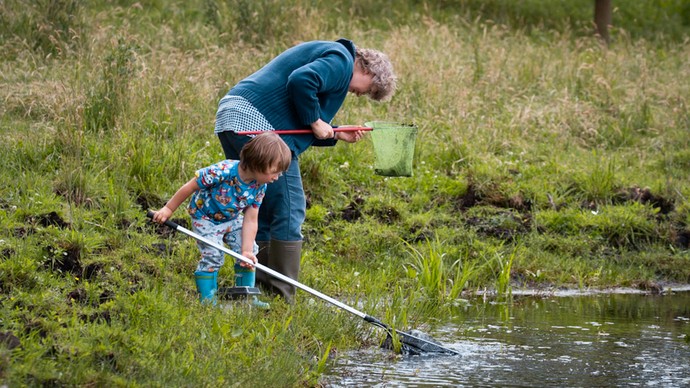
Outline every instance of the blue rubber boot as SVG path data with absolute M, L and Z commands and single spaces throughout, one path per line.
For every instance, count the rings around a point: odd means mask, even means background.
M 218 272 L 197 271 L 194 273 L 197 289 L 200 295 L 200 302 L 203 304 L 207 304 L 209 303 L 215 306 L 217 302 L 216 293 L 218 288 L 217 285 L 217 278 Z
M 255 280 L 256 274 L 255 269 L 246 268 L 238 264 L 234 264 L 235 280 L 235 287 L 255 287 Z M 252 299 L 252 305 L 259 308 L 266 309 L 270 309 L 270 304 L 265 302 L 260 301 L 255 295 L 251 297 Z

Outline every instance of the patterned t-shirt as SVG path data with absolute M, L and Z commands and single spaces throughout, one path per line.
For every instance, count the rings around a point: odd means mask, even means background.
M 255 180 L 247 184 L 240 179 L 238 171 L 239 161 L 235 160 L 225 160 L 195 172 L 200 189 L 191 196 L 188 211 L 193 218 L 202 218 L 219 224 L 236 218 L 242 211 L 250 206 L 258 208 L 263 200 L 267 184 L 259 185 Z

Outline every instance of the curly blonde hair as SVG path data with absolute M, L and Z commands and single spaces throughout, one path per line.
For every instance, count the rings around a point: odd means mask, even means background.
M 369 97 L 377 101 L 384 101 L 390 99 L 394 93 L 396 89 L 397 78 L 393 70 L 393 67 L 387 55 L 379 51 L 372 49 L 362 48 L 356 50 L 356 59 L 359 59 L 359 64 L 363 70 L 373 75 L 373 84 L 368 93 Z

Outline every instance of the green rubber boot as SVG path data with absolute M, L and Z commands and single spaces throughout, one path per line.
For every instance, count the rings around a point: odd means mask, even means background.
M 256 272 L 255 269 L 246 268 L 238 264 L 234 264 L 235 280 L 235 287 L 255 287 Z M 260 301 L 254 294 L 251 298 L 253 306 L 263 309 L 269 309 L 271 304 L 264 302 Z
M 194 272 L 197 289 L 200 295 L 200 302 L 203 304 L 211 304 L 215 306 L 217 302 L 216 293 L 218 288 L 217 285 L 217 271 L 211 272 L 201 271 Z
M 259 249 L 256 255 L 258 263 L 265 266 L 269 266 L 268 261 L 269 257 L 270 241 L 255 241 Z M 263 287 L 265 289 L 269 289 L 269 279 L 271 276 L 262 271 L 258 271 L 256 274 L 256 282 L 259 287 Z
M 268 263 L 268 267 L 296 281 L 297 281 L 300 269 L 301 254 L 302 248 L 302 241 L 289 241 L 271 240 L 270 245 Z M 276 278 L 272 277 L 268 280 L 272 290 L 280 295 L 289 303 L 294 303 L 296 287 Z

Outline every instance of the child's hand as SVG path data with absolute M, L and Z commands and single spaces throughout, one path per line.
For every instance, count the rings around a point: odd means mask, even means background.
M 245 257 L 253 261 L 253 263 L 257 263 L 257 259 L 253 253 L 254 252 L 248 251 L 243 251 L 242 254 Z M 240 266 L 247 268 L 254 268 L 254 266 L 246 263 L 247 262 L 241 261 L 240 262 Z
M 168 220 L 171 216 L 173 212 L 173 211 L 166 206 L 155 212 L 152 218 L 153 221 L 158 223 L 161 224 Z

